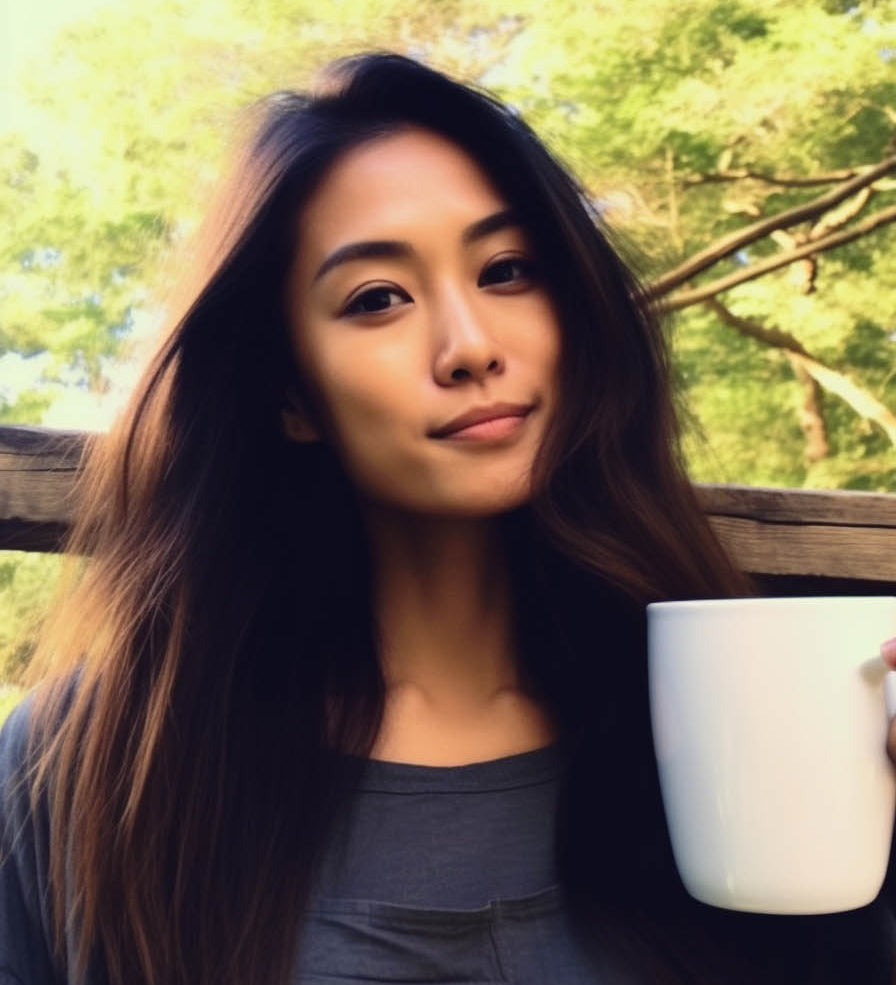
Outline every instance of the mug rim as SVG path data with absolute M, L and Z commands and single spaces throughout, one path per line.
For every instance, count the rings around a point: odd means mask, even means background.
M 649 603 L 645 606 L 648 612 L 681 611 L 685 610 L 733 608 L 798 606 L 815 604 L 832 605 L 845 604 L 865 606 L 896 603 L 896 596 L 887 594 L 854 596 L 844 595 L 820 596 L 769 596 L 730 598 L 675 600 Z

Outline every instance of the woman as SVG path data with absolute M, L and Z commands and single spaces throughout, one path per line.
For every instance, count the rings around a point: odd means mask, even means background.
M 181 310 L 121 421 L 88 455 L 70 553 L 92 558 L 40 644 L 37 661 L 48 681 L 13 715 L 2 736 L 5 797 L 0 982 L 189 983 L 404 981 L 627 982 L 792 981 L 815 960 L 821 976 L 842 956 L 828 929 L 722 913 L 688 900 L 675 873 L 663 820 L 646 707 L 643 606 L 653 600 L 749 592 L 711 533 L 682 469 L 663 338 L 634 282 L 609 246 L 580 189 L 515 115 L 490 98 L 396 55 L 368 55 L 338 63 L 313 97 L 282 93 L 270 98 L 207 225 Z M 889 953 L 876 909 L 855 934 L 883 977 Z

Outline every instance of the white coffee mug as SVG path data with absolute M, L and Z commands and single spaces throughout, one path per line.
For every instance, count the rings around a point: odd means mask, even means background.
M 647 606 L 650 707 L 663 801 L 676 864 L 687 891 L 698 900 L 722 908 L 780 914 L 809 914 L 848 910 L 868 904 L 879 894 L 887 867 L 896 809 L 896 773 L 886 754 L 888 719 L 883 692 L 887 669 L 879 656 L 880 643 L 896 635 L 896 597 L 763 598 L 655 603 Z

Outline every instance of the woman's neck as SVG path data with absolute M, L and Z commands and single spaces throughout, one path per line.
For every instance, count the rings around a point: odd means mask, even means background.
M 519 689 L 521 685 L 513 627 L 514 623 L 509 574 L 498 522 L 493 518 L 438 518 L 407 515 L 371 507 L 366 513 L 374 566 L 374 603 L 381 636 L 383 672 L 390 692 L 414 692 L 439 709 L 466 711 L 486 706 L 502 695 Z

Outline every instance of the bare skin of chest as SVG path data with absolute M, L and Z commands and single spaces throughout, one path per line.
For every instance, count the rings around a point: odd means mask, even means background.
M 516 692 L 510 692 L 495 698 L 484 707 L 461 709 L 438 708 L 419 694 L 392 695 L 388 700 L 381 729 L 371 755 L 372 759 L 436 766 L 465 765 L 528 752 L 551 744 L 556 739 L 556 730 L 549 714 L 534 701 Z

